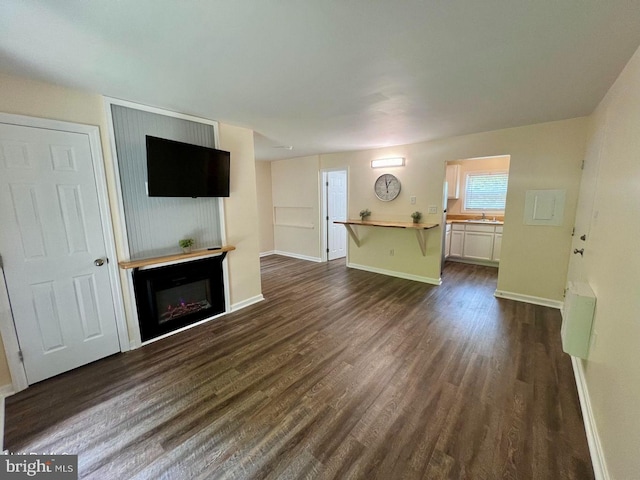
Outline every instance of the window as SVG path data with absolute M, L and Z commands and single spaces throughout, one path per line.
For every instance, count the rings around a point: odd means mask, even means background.
M 508 172 L 495 172 L 485 173 L 475 172 L 466 174 L 466 180 L 464 206 L 464 211 L 480 211 L 503 212 L 505 207 L 508 178 Z

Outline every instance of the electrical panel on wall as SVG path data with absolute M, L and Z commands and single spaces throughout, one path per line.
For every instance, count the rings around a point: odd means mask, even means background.
M 524 214 L 524 225 L 530 225 L 559 226 L 563 224 L 566 190 L 526 190 Z

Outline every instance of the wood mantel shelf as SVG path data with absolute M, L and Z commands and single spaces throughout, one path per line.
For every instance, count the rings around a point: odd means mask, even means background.
M 183 253 L 157 257 L 126 261 L 120 261 L 118 264 L 121 269 L 131 269 L 164 263 L 177 261 L 192 258 L 198 258 L 205 257 L 228 252 L 236 249 L 236 246 L 227 245 L 218 249 L 210 250 L 197 250 L 190 253 Z
M 416 232 L 417 239 L 423 256 L 426 256 L 426 242 L 425 231 L 439 226 L 439 224 L 416 223 L 410 222 L 398 222 L 376 221 L 347 220 L 349 221 L 334 221 L 335 224 L 342 224 L 346 227 L 347 231 L 354 242 L 360 248 L 360 240 L 357 234 L 353 229 L 352 226 L 367 226 L 393 228 L 399 228 L 413 230 Z

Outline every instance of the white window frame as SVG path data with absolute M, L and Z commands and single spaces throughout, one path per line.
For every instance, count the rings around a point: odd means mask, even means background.
M 462 185 L 461 198 L 462 199 L 461 212 L 468 214 L 478 214 L 483 212 L 487 214 L 504 215 L 505 210 L 501 209 L 492 210 L 488 209 L 467 209 L 466 207 L 467 185 L 469 176 L 492 175 L 509 175 L 509 170 L 500 170 L 478 171 L 471 170 L 464 173 L 464 185 Z M 505 201 L 505 207 L 506 209 L 506 199 Z

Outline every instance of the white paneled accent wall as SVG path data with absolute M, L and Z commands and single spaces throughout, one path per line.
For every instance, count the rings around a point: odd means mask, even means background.
M 111 104 L 116 147 L 130 255 L 131 259 L 159 256 L 179 252 L 178 241 L 183 238 L 193 238 L 196 242 L 196 248 L 202 248 L 221 245 L 221 235 L 218 198 L 183 198 L 149 197 L 146 190 L 147 172 L 146 145 L 146 135 L 150 135 L 207 147 L 216 147 L 214 128 L 210 125 L 130 108 Z

